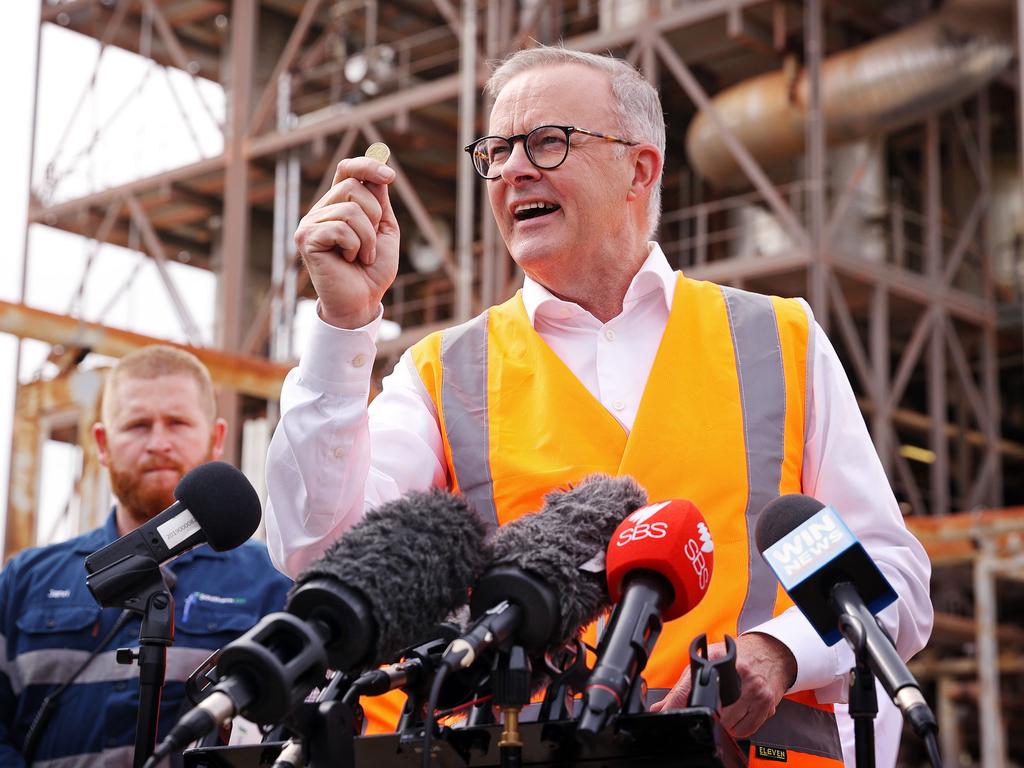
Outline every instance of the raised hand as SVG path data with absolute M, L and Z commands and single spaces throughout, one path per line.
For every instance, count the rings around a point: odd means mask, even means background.
M 320 314 L 327 323 L 342 328 L 356 328 L 366 325 L 376 317 L 382 297 L 395 278 L 398 268 L 400 230 L 389 199 L 388 186 L 397 177 L 394 170 L 372 158 L 357 157 L 343 160 L 338 164 L 332 187 L 301 220 L 294 236 L 296 247 L 308 270 L 320 301 Z

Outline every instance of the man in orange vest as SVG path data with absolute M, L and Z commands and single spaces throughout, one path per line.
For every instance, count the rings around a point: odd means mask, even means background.
M 838 508 L 901 597 L 880 615 L 904 659 L 922 648 L 930 632 L 929 563 L 921 545 L 907 532 L 842 367 L 804 301 L 758 295 L 687 278 L 671 268 L 653 237 L 659 216 L 665 130 L 658 93 L 625 61 L 557 48 L 521 50 L 502 63 L 486 86 L 494 99 L 487 136 L 466 147 L 512 259 L 525 271 L 524 287 L 512 299 L 461 325 L 422 340 L 405 353 L 372 405 L 366 406 L 382 297 L 398 272 L 399 230 L 388 194 L 395 171 L 368 157 L 339 162 L 333 187 L 302 220 L 294 238 L 319 295 L 318 321 L 298 367 L 289 374 L 282 393 L 282 414 L 268 457 L 267 541 L 277 566 L 293 576 L 374 506 L 414 489 L 441 486 L 464 493 L 487 520 L 499 525 L 538 508 L 544 493 L 595 472 L 633 475 L 654 499 L 689 498 L 704 512 L 715 541 L 715 571 L 706 599 L 691 613 L 667 626 L 644 675 L 669 708 L 685 704 L 687 645 L 696 633 L 736 636 L 743 697 L 720 714 L 733 736 L 750 739 L 753 764 L 759 747 L 775 762 L 837 766 L 853 745 L 838 733 L 832 705 L 844 700 L 852 656 L 843 645 L 827 648 L 780 589 L 753 545 L 754 524 L 763 505 L 781 493 L 804 492 Z M 880 764 L 894 764 L 899 723 L 890 718 L 879 727 Z M 395 715 L 376 702 L 370 717 Z

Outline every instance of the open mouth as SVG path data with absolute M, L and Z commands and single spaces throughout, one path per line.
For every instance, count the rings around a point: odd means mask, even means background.
M 551 203 L 541 202 L 535 202 L 519 205 L 514 209 L 513 216 L 517 221 L 524 221 L 545 216 L 560 210 L 560 206 Z

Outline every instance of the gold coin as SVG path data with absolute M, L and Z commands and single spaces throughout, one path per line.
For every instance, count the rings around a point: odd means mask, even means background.
M 388 162 L 391 152 L 388 146 L 381 142 L 374 142 L 365 151 L 364 156 L 372 158 L 383 164 Z

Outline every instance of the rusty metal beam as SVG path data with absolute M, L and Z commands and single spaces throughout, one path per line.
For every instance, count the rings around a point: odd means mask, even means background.
M 980 689 L 979 702 L 979 721 L 981 736 L 981 762 L 988 768 L 1003 768 L 1006 764 L 1006 747 L 1002 721 L 1003 712 L 1000 702 L 1000 671 L 998 667 L 999 648 L 996 633 L 998 621 L 998 607 L 996 589 L 996 575 L 992 566 L 995 559 L 992 542 L 984 538 L 981 543 L 983 556 L 974 564 L 973 579 L 975 614 L 977 621 L 976 643 Z
M 0 333 L 8 333 L 21 338 L 36 339 L 54 345 L 74 346 L 112 357 L 121 357 L 135 349 L 154 344 L 166 344 L 192 352 L 209 368 L 213 379 L 218 386 L 263 399 L 275 400 L 279 397 L 281 383 L 291 366 L 273 363 L 263 358 L 238 354 L 206 347 L 191 347 L 174 342 L 80 320 L 15 303 L 0 301 Z
M 155 0 L 141 0 L 144 9 L 152 16 L 157 32 L 167 49 L 173 62 L 180 70 L 189 75 L 195 95 L 210 119 L 223 133 L 224 125 L 217 119 L 198 84 L 196 79 L 200 68 L 198 62 L 191 62 L 176 35 L 172 26 Z
M 355 126 L 391 117 L 403 111 L 417 109 L 455 98 L 459 93 L 460 75 L 454 74 L 365 102 L 354 108 L 344 104 L 323 110 L 314 118 L 306 118 L 295 128 L 285 131 L 277 131 L 249 139 L 244 153 L 250 160 L 299 146 Z M 478 85 L 482 85 L 482 79 L 478 78 Z
M 88 95 L 95 87 L 96 78 L 107 47 L 119 30 L 124 20 L 129 5 L 131 4 L 129 0 L 119 0 L 99 40 L 99 51 L 88 82 L 79 93 L 78 99 L 74 107 L 71 111 L 60 138 L 56 144 L 57 150 L 51 161 L 56 159 L 68 138 L 72 127 Z M 41 20 L 39 27 L 41 32 L 43 21 L 47 20 L 45 16 Z M 37 61 L 40 55 L 41 48 L 37 46 Z
M 465 158 L 459 157 L 457 172 L 457 197 L 456 236 L 457 266 L 455 272 L 455 322 L 462 322 L 473 316 L 472 293 L 474 273 L 474 207 L 478 181 L 474 172 Z M 462 34 L 460 40 L 460 87 L 458 104 L 459 118 L 459 144 L 467 147 L 474 139 L 476 111 L 477 69 L 477 0 L 462 0 Z
M 108 206 L 117 199 L 131 194 L 137 196 L 156 191 L 166 186 L 185 181 L 223 170 L 226 160 L 224 154 L 106 189 L 64 202 L 47 206 L 33 206 L 29 208 L 28 223 L 39 223 L 51 226 L 55 225 L 59 219 L 87 213 L 92 209 Z
M 39 460 L 43 438 L 42 426 L 38 417 L 39 388 L 18 387 L 17 391 L 12 428 L 12 443 L 4 547 L 5 557 L 35 543 L 36 512 L 38 504 L 38 492 L 40 472 Z
M 875 401 L 875 389 L 867 355 L 840 284 L 834 275 L 827 275 L 827 286 L 831 294 L 832 305 L 839 321 L 839 326 L 849 354 L 863 389 L 870 394 L 871 400 Z
M 274 103 L 280 76 L 288 70 L 292 63 L 306 34 L 320 7 L 322 0 L 309 0 L 304 3 L 300 14 L 282 52 L 277 61 L 248 124 L 247 135 L 251 136 L 257 134 L 270 116 Z
M 433 0 L 433 3 L 454 33 L 457 39 L 461 40 L 463 32 L 462 24 L 459 18 L 458 13 L 448 0 Z
M 257 0 L 232 0 L 231 25 L 231 51 L 228 88 L 228 118 L 225 139 L 224 221 L 218 285 L 218 310 L 217 345 L 225 349 L 239 350 L 243 334 L 250 227 L 249 160 L 245 154 L 245 133 L 250 114 L 259 8 Z M 222 392 L 218 398 L 218 404 L 228 423 L 228 433 L 225 440 L 225 460 L 237 464 L 240 440 L 240 402 L 234 393 Z
M 683 61 L 662 37 L 658 36 L 653 43 L 661 59 L 691 100 L 708 116 L 722 135 L 733 156 L 772 209 L 798 247 L 810 248 L 808 235 L 788 204 L 781 197 L 759 164 L 724 122 L 703 88 Z
M 893 470 L 893 459 L 892 454 L 896 449 L 896 442 L 893 438 L 890 426 L 892 415 L 887 395 L 890 378 L 889 298 L 886 288 L 881 285 L 875 285 L 872 293 L 870 321 L 870 345 L 871 367 L 873 378 L 871 389 L 876 407 L 871 423 L 871 432 L 875 447 L 887 476 L 892 480 Z
M 201 335 L 193 316 L 178 291 L 172 275 L 168 271 L 164 248 L 153 226 L 135 195 L 127 195 L 125 202 L 131 213 L 132 219 L 139 229 L 146 247 L 154 261 L 156 268 L 186 337 L 192 345 L 198 345 Z
M 822 77 L 823 43 L 822 0 L 804 0 L 804 52 L 807 68 L 808 100 L 805 129 L 806 162 L 808 173 L 808 227 L 809 247 L 812 254 L 808 284 L 809 301 L 822 328 L 827 332 L 830 326 L 829 294 L 830 270 L 826 241 L 826 194 L 825 183 L 826 147 L 825 126 L 822 111 Z

